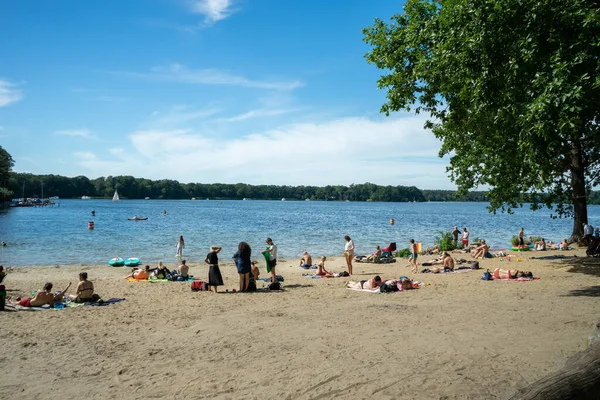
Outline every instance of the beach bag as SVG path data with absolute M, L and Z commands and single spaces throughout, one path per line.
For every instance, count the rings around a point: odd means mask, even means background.
M 474 269 L 480 269 L 480 266 L 478 261 L 476 261 L 472 262 L 469 266 L 469 268 Z
M 346 271 L 343 271 L 339 273 L 339 276 L 342 277 L 348 277 L 349 275 L 350 274 Z
M 196 280 L 191 282 L 191 290 L 194 291 L 207 291 L 208 289 L 208 283 L 200 280 Z
M 383 293 L 388 293 L 395 292 L 399 291 L 396 281 L 390 281 L 389 283 L 385 282 L 383 282 L 380 286 L 380 292 Z
M 281 286 L 279 282 L 280 281 L 276 281 L 269 284 L 267 288 L 269 290 L 281 290 Z
M 493 280 L 492 274 L 491 274 L 489 270 L 485 271 L 482 277 L 482 280 L 484 280 L 488 281 Z

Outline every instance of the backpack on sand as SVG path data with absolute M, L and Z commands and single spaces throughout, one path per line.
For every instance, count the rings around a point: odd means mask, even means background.
M 269 284 L 267 288 L 269 290 L 281 290 L 281 286 L 279 281 L 277 281 Z
M 191 290 L 194 291 L 208 291 L 208 283 L 201 280 L 196 280 L 191 282 Z

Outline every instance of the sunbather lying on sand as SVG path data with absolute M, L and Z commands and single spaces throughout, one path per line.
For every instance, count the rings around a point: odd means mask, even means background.
M 381 285 L 382 281 L 380 276 L 375 276 L 375 277 L 369 280 L 355 281 L 349 281 L 345 284 L 347 288 L 356 289 L 360 289 L 371 290 L 376 289 Z
M 149 278 L 151 272 L 150 270 L 150 266 L 146 265 L 144 269 L 133 268 L 131 274 L 125 277 L 126 278 L 132 277 L 133 278 L 140 280 L 144 280 Z
M 48 304 L 52 307 L 54 303 L 62 300 L 64 295 L 71 285 L 71 283 L 62 291 L 56 294 L 52 293 L 53 284 L 49 282 L 45 284 L 42 290 L 36 292 L 33 298 L 29 298 L 21 299 L 20 297 L 16 297 L 15 302 L 10 301 L 12 299 L 8 299 L 10 304 L 23 306 L 24 307 L 40 307 L 44 305 Z
M 509 269 L 507 270 L 499 268 L 496 268 L 493 273 L 494 279 L 515 279 L 523 277 L 526 278 L 533 278 L 532 272 L 528 271 L 511 270 Z

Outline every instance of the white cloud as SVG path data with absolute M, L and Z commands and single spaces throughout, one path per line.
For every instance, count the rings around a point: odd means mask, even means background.
M 96 155 L 90 152 L 74 152 L 73 155 L 81 160 L 86 161 L 90 161 L 97 160 L 97 159 Z
M 122 148 L 110 148 L 109 151 L 111 154 L 116 155 L 120 155 L 124 154 L 125 150 Z
M 58 135 L 74 137 L 78 137 L 88 139 L 92 139 L 96 138 L 89 129 L 74 129 L 72 130 L 64 130 L 56 131 L 55 134 Z
M 277 90 L 293 90 L 303 86 L 303 82 L 296 80 L 290 81 L 268 80 L 254 80 L 238 75 L 233 74 L 215 69 L 190 69 L 180 64 L 175 63 L 165 66 L 159 66 L 152 68 L 150 72 L 123 72 L 123 74 L 134 77 L 159 81 L 176 82 L 197 84 L 218 85 L 238 86 L 242 87 Z
M 207 118 L 221 111 L 217 108 L 206 108 L 196 109 L 189 106 L 180 106 L 172 106 L 169 110 L 163 113 L 156 111 L 151 112 L 152 118 L 149 124 L 156 125 L 180 125 L 194 120 Z
M 243 121 L 251 118 L 266 117 L 283 115 L 297 111 L 299 109 L 291 109 L 275 108 L 271 109 L 263 108 L 249 111 L 232 117 L 219 119 L 220 121 L 229 122 L 234 122 Z
M 21 100 L 22 96 L 21 92 L 15 88 L 15 85 L 5 80 L 0 79 L 0 107 L 3 107 L 7 105 Z
M 119 161 L 98 159 L 90 157 L 80 163 L 90 170 L 90 176 L 120 175 L 124 174 L 153 179 L 171 178 L 183 182 L 216 182 L 231 183 L 307 185 L 347 184 L 368 182 L 387 185 L 414 185 L 421 188 L 453 188 L 445 172 L 447 160 L 440 160 L 437 156 L 440 144 L 432 133 L 423 129 L 424 119 L 419 117 L 373 119 L 364 118 L 343 118 L 321 123 L 293 124 L 259 133 L 251 133 L 236 139 L 224 137 L 210 137 L 191 130 L 140 130 L 129 135 L 134 156 Z
M 200 14 L 205 16 L 204 23 L 211 25 L 218 21 L 223 20 L 238 10 L 232 8 L 232 2 L 229 0 L 191 0 L 190 5 L 191 11 L 194 13 Z

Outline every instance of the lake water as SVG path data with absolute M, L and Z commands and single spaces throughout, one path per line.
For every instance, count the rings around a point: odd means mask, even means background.
M 484 238 L 495 248 L 507 248 L 511 238 L 523 225 L 526 235 L 542 236 L 557 241 L 568 237 L 572 230 L 572 219 L 551 219 L 547 210 L 533 212 L 526 209 L 517 210 L 513 215 L 488 213 L 485 203 L 391 203 L 294 201 L 126 200 L 116 203 L 106 200 L 60 200 L 56 207 L 34 208 L 16 208 L 0 211 L 0 240 L 7 242 L 8 246 L 0 248 L 0 263 L 6 266 L 104 264 L 111 258 L 118 255 L 124 258 L 137 257 L 144 263 L 155 263 L 161 260 L 171 264 L 175 262 L 176 241 L 181 234 L 185 240 L 184 257 L 192 262 L 203 261 L 211 245 L 222 245 L 221 259 L 228 259 L 235 251 L 240 241 L 247 241 L 253 249 L 253 258 L 258 259 L 258 252 L 264 249 L 266 237 L 272 237 L 279 248 L 279 258 L 300 257 L 305 249 L 314 256 L 340 256 L 344 247 L 344 235 L 350 235 L 355 241 L 357 254 L 373 252 L 376 245 L 386 246 L 395 240 L 400 248 L 407 248 L 410 237 L 426 246 L 431 246 L 438 230 L 450 231 L 455 225 L 468 227 L 472 237 Z M 600 206 L 590 206 L 588 210 L 590 223 L 596 227 L 600 223 Z M 148 217 L 148 221 L 128 221 L 134 215 Z M 95 230 L 88 230 L 88 221 L 95 221 Z M 390 218 L 395 218 L 395 225 L 389 225 Z M 91 217 L 91 210 L 96 210 L 96 217 Z M 160 214 L 167 209 L 167 215 Z

